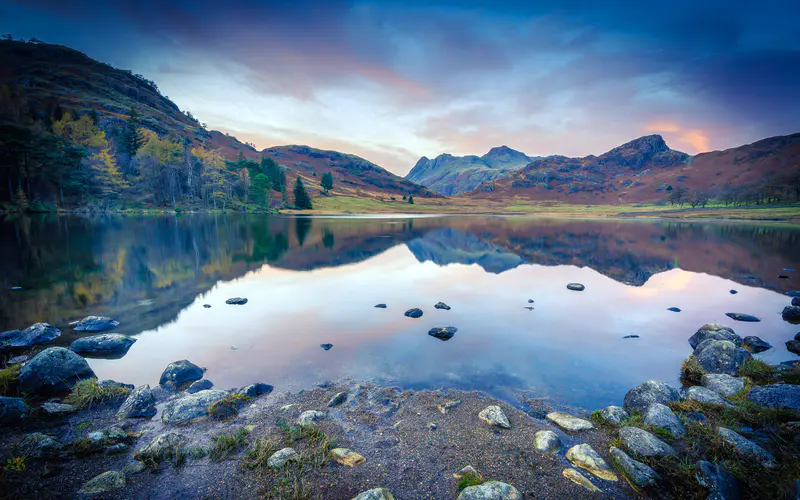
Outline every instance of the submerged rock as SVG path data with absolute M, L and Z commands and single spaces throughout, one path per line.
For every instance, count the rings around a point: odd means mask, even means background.
M 666 405 L 671 402 L 679 401 L 680 395 L 678 391 L 662 382 L 654 380 L 649 380 L 627 392 L 624 398 L 624 407 L 626 411 L 633 413 L 643 413 L 652 403 L 660 403 Z
M 381 304 L 377 304 L 373 307 L 377 308 L 386 309 L 387 307 L 387 305 L 382 303 Z
M 612 446 L 609 451 L 611 463 L 619 470 L 626 479 L 635 489 L 640 490 L 654 486 L 661 479 L 655 470 L 643 463 L 633 459 L 620 449 Z
M 160 378 L 159 384 L 164 387 L 171 390 L 177 390 L 191 382 L 203 378 L 203 371 L 201 368 L 187 360 L 181 360 L 170 363 L 165 369 Z
M 442 302 L 438 302 L 433 306 L 437 309 L 444 310 L 450 310 L 451 308 L 450 306 Z
M 359 494 L 351 500 L 395 500 L 395 498 L 392 494 L 391 491 L 385 488 L 376 488 L 369 490 L 365 491 Z
M 773 347 L 767 342 L 756 336 L 748 336 L 743 339 L 741 346 L 746 349 L 752 353 L 759 353 L 767 350 Z
M 300 461 L 300 456 L 292 447 L 287 447 L 276 452 L 269 457 L 267 462 L 270 468 L 275 469 L 283 468 L 288 461 Z
M 8 425 L 16 423 L 28 416 L 30 412 L 30 408 L 22 398 L 12 397 L 0 396 L 0 425 Z
M 421 309 L 417 308 L 413 308 L 408 310 L 404 313 L 404 316 L 412 318 L 418 318 L 422 316 L 423 315 L 423 311 Z
M 690 346 L 694 349 L 701 343 L 706 340 L 728 340 L 738 346 L 741 345 L 742 341 L 741 337 L 734 332 L 731 328 L 718 323 L 710 323 L 703 326 L 693 335 L 689 339 Z
M 759 463 L 764 467 L 769 468 L 776 466 L 775 458 L 768 452 L 756 444 L 733 431 L 726 428 L 720 427 L 717 430 L 719 436 L 726 442 L 742 454 L 751 458 Z
M 170 402 L 164 408 L 161 419 L 164 424 L 171 425 L 179 425 L 191 422 L 196 419 L 203 418 L 209 416 L 209 407 L 214 403 L 227 397 L 229 393 L 225 391 L 215 390 L 205 390 L 194 394 L 190 394 Z
M 561 441 L 557 435 L 553 431 L 547 430 L 537 431 L 534 437 L 534 448 L 541 453 L 552 453 L 558 450 L 561 446 Z
M 611 468 L 589 444 L 579 444 L 569 449 L 566 454 L 566 458 L 573 464 L 588 471 L 599 478 L 610 481 L 617 481 L 618 479 L 616 475 Z
M 74 328 L 74 331 L 79 332 L 100 332 L 110 330 L 118 326 L 119 322 L 107 317 L 97 316 L 88 316 L 77 323 Z
M 631 339 L 640 338 L 640 336 L 639 335 L 631 334 L 633 335 L 628 335 L 621 337 L 624 339 Z
M 102 334 L 82 338 L 75 340 L 70 346 L 71 351 L 82 354 L 103 355 L 113 356 L 126 354 L 130 348 L 136 341 L 136 339 L 118 334 Z
M 483 421 L 490 425 L 506 429 L 510 429 L 511 427 L 509 420 L 501 408 L 495 405 L 490 405 L 480 412 L 478 416 Z
M 206 308 L 210 308 L 213 307 L 209 304 L 204 304 L 203 307 Z
M 230 298 L 226 300 L 226 304 L 233 305 L 243 305 L 247 303 L 249 299 L 238 297 L 233 297 L 235 298 Z
M 750 390 L 747 394 L 747 399 L 752 402 L 759 405 L 774 408 L 782 408 L 794 410 L 800 410 L 800 385 L 786 384 L 773 384 L 769 385 L 756 387 Z
M 670 408 L 660 403 L 653 403 L 646 410 L 642 421 L 646 424 L 662 428 L 667 430 L 674 436 L 679 437 L 685 435 L 685 428 L 683 424 Z
M 747 322 L 761 322 L 760 318 L 748 314 L 740 313 L 734 313 L 730 312 L 725 314 L 736 321 Z
M 705 387 L 695 386 L 691 386 L 685 392 L 685 398 L 688 400 L 692 400 L 708 404 L 715 404 L 729 407 L 733 406 L 718 393 Z
M 143 385 L 138 387 L 131 392 L 118 410 L 117 415 L 118 419 L 139 418 L 149 418 L 155 416 L 157 412 L 156 405 L 156 399 L 149 385 Z
M 51 342 L 61 334 L 60 330 L 46 323 L 36 323 L 23 330 L 14 330 L 3 332 L 0 336 L 0 351 L 4 348 L 19 348 L 30 347 Z
M 201 379 L 192 383 L 188 388 L 187 391 L 189 394 L 193 394 L 203 390 L 207 390 L 213 388 L 213 383 L 209 380 L 205 379 Z
M 22 393 L 35 394 L 57 391 L 61 391 L 69 389 L 80 380 L 96 377 L 86 360 L 73 352 L 61 347 L 51 347 L 39 353 L 30 361 L 23 366 L 19 376 L 19 389 Z
M 728 292 L 733 295 L 733 294 L 737 294 L 739 292 L 736 290 L 732 289 Z
M 708 373 L 722 373 L 730 375 L 736 375 L 739 369 L 744 363 L 752 358 L 751 354 L 746 350 L 729 341 L 723 340 L 706 340 L 697 347 L 695 351 L 695 359 L 698 365 Z
M 574 483 L 579 485 L 588 490 L 592 492 L 599 492 L 603 491 L 589 481 L 586 477 L 576 470 L 571 468 L 567 468 L 562 471 L 562 475 Z
M 673 312 L 681 312 L 681 309 L 677 307 L 671 307 L 666 310 Z
M 429 330 L 428 335 L 435 337 L 441 340 L 448 340 L 452 338 L 455 334 L 457 332 L 457 328 L 452 326 L 442 327 L 433 328 Z
M 629 416 L 629 413 L 621 407 L 617 406 L 608 406 L 600 411 L 600 418 L 604 421 L 608 423 L 615 424 L 620 424 L 623 420 Z
M 489 481 L 480 485 L 472 486 L 466 488 L 458 495 L 458 500 L 521 500 L 522 496 L 518 490 L 509 484 L 497 481 Z
M 585 290 L 585 286 L 583 284 L 577 283 L 570 283 L 567 285 L 567 289 L 573 291 L 583 291 Z
M 333 344 L 328 343 L 326 344 L 320 344 L 320 346 L 323 350 L 328 351 L 333 347 Z
M 786 321 L 794 323 L 795 322 L 800 322 L 800 306 L 789 305 L 785 307 L 782 312 L 782 318 Z
M 546 419 L 556 424 L 564 430 L 574 432 L 594 429 L 594 425 L 590 421 L 580 418 L 561 412 L 551 412 L 546 415 Z
M 725 374 L 705 374 L 701 380 L 701 385 L 725 397 L 731 396 L 739 392 L 745 388 L 746 383 L 744 379 L 739 377 L 735 377 Z
M 86 483 L 84 485 L 79 492 L 79 494 L 90 496 L 93 495 L 98 495 L 118 489 L 123 488 L 126 483 L 125 476 L 122 472 L 114 471 L 108 471 L 93 478 Z
M 625 445 L 627 449 L 636 455 L 644 457 L 657 457 L 675 454 L 675 450 L 669 445 L 660 440 L 650 433 L 641 429 L 634 427 L 622 427 L 619 432 L 620 438 Z

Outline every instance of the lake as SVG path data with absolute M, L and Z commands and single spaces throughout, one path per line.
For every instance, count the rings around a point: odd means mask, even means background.
M 621 402 L 626 390 L 650 378 L 677 384 L 680 364 L 691 352 L 687 340 L 703 323 L 720 322 L 733 327 L 740 336 L 757 335 L 775 346 L 756 357 L 774 363 L 798 358 L 783 346 L 800 328 L 783 321 L 779 312 L 791 301 L 785 292 L 800 289 L 800 277 L 784 268 L 800 268 L 800 229 L 782 225 L 615 220 L 560 220 L 488 216 L 414 217 L 401 216 L 309 217 L 187 214 L 180 216 L 79 216 L 5 217 L 0 224 L 0 330 L 25 327 L 37 321 L 48 321 L 64 331 L 55 344 L 66 346 L 77 337 L 68 324 L 87 315 L 108 315 L 122 322 L 115 332 L 134 335 L 137 341 L 124 358 L 88 360 L 98 376 L 136 384 L 156 384 L 163 369 L 172 360 L 187 359 L 208 369 L 206 376 L 222 389 L 262 381 L 283 389 L 301 389 L 322 381 L 349 377 L 414 388 L 482 390 L 514 403 L 522 392 L 553 404 L 591 409 Z M 444 342 L 427 334 L 432 327 L 457 326 L 455 337 Z M 761 323 L 736 323 L 724 314 L 738 311 L 762 317 Z M 417 306 L 425 312 L 420 319 L 405 318 L 403 312 Z M 246 306 L 225 305 L 230 297 L 247 297 Z M 585 284 L 585 292 L 566 290 L 570 281 Z M 441 300 L 453 308 L 448 311 L 432 307 Z M 334 344 L 327 352 L 320 344 Z

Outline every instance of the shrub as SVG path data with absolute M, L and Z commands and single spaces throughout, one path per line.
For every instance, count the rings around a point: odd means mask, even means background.
M 73 405 L 79 409 L 85 409 L 100 404 L 121 399 L 125 397 L 130 393 L 130 389 L 125 387 L 115 386 L 100 387 L 96 379 L 80 380 L 73 388 L 69 395 L 64 399 L 64 403 Z
M 18 377 L 21 370 L 21 365 L 17 364 L 18 365 L 13 365 L 0 370 L 0 395 L 5 396 L 11 396 L 17 394 Z
M 697 385 L 700 383 L 702 376 L 706 374 L 705 370 L 703 370 L 692 355 L 683 362 L 681 368 L 681 377 L 683 382 L 687 385 Z

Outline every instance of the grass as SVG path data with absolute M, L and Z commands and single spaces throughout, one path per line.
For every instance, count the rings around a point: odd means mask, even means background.
M 242 428 L 233 433 L 225 433 L 212 437 L 212 444 L 207 455 L 214 461 L 221 461 L 236 453 L 244 447 L 249 432 L 246 429 Z
M 754 383 L 760 385 L 774 382 L 777 371 L 774 367 L 758 359 L 751 359 L 744 362 L 737 372 L 740 377 L 747 377 Z
M 100 387 L 96 379 L 86 379 L 78 382 L 73 388 L 69 395 L 64 398 L 64 403 L 73 405 L 81 410 L 127 397 L 130 392 L 130 388 L 120 387 Z
M 263 437 L 258 437 L 253 443 L 247 451 L 243 460 L 243 466 L 248 469 L 265 469 L 268 465 L 268 459 L 278 450 L 274 443 L 269 438 Z
M 459 492 L 468 487 L 480 485 L 484 483 L 483 479 L 477 474 L 470 472 L 468 472 L 461 478 L 457 486 Z
M 706 372 L 696 361 L 693 355 L 682 362 L 681 369 L 681 379 L 685 385 L 699 385 L 703 376 Z
M 208 412 L 211 417 L 217 419 L 223 419 L 230 418 L 238 414 L 238 409 L 243 405 L 252 399 L 251 397 L 240 394 L 231 394 L 211 404 L 208 409 Z
M 12 365 L 0 370 L 0 396 L 15 396 L 18 394 L 17 389 L 19 376 L 22 366 L 18 364 L 16 365 Z

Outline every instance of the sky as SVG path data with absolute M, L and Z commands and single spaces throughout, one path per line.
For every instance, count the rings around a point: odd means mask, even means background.
M 357 154 L 403 176 L 421 156 L 480 154 L 504 144 L 532 156 L 558 154 L 572 156 L 599 154 L 642 135 L 660 133 L 671 147 L 691 154 L 729 148 L 772 136 L 800 132 L 800 2 L 767 0 L 755 2 L 676 0 L 668 3 L 633 1 L 485 1 L 473 0 L 345 2 L 337 0 L 257 1 L 161 0 L 122 1 L 0 0 L 0 32 L 70 46 L 89 56 L 153 79 L 165 95 L 208 125 L 261 148 L 296 143 Z

